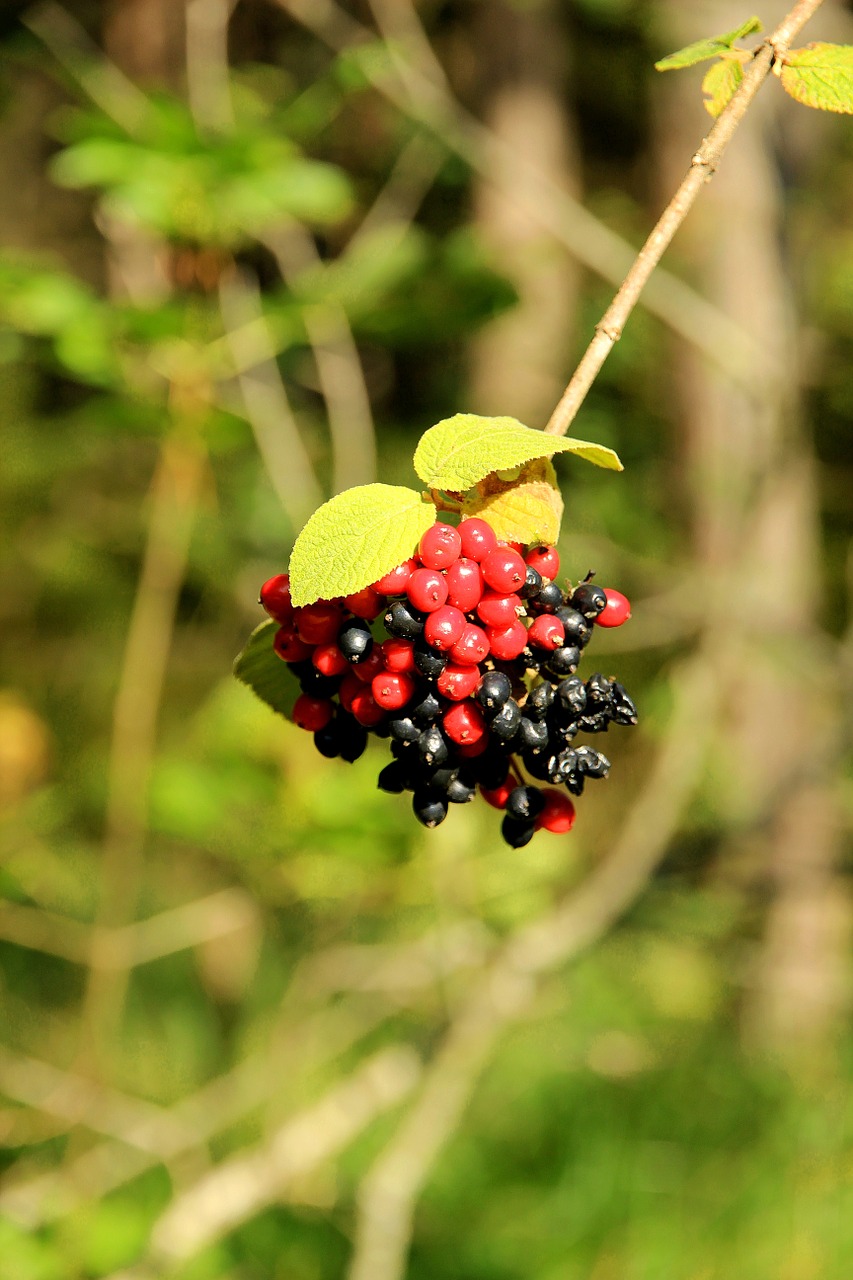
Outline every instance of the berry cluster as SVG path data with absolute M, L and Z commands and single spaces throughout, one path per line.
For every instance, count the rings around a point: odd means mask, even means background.
M 504 811 L 502 835 L 513 848 L 527 844 L 537 829 L 566 833 L 576 816 L 570 795 L 580 795 L 587 779 L 605 778 L 611 765 L 601 752 L 573 742 L 578 734 L 604 732 L 611 724 L 636 725 L 636 708 L 622 685 L 597 673 L 582 681 L 575 673 L 595 626 L 618 627 L 630 617 L 630 604 L 620 592 L 600 588 L 588 578 L 566 593 L 556 583 L 560 565 L 556 548 L 503 543 L 484 520 L 469 517 L 456 528 L 437 522 L 425 532 L 415 555 L 370 586 L 344 598 L 293 608 L 287 574 L 278 574 L 263 585 L 259 601 L 279 625 L 273 647 L 294 673 L 302 689 L 293 709 L 294 722 L 312 733 L 323 756 L 355 761 L 365 749 L 368 732 L 390 740 L 392 760 L 379 772 L 378 787 L 391 793 L 412 792 L 415 816 L 429 828 L 445 820 L 449 804 L 469 802 L 478 789 L 489 803 Z

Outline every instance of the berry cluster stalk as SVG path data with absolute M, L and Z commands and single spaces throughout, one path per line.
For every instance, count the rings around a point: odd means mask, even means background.
M 642 291 L 705 183 L 711 179 L 730 141 L 757 92 L 793 39 L 821 5 L 824 0 L 800 0 L 755 51 L 740 86 L 692 158 L 690 169 L 645 242 L 633 266 L 595 329 L 595 334 L 545 428 L 547 434 L 565 435 L 610 351 L 621 336 L 624 326 Z

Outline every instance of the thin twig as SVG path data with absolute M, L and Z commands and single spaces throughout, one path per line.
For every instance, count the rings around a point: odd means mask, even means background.
M 223 275 L 220 284 L 219 297 L 226 342 L 233 356 L 243 408 L 271 483 L 281 504 L 295 528 L 299 528 L 323 500 L 323 492 L 304 442 L 274 357 L 275 345 L 263 314 L 260 292 L 255 278 L 246 271 L 236 269 Z
M 622 333 L 625 324 L 663 254 L 690 210 L 704 184 L 711 179 L 732 137 L 756 94 L 781 54 L 785 52 L 793 38 L 821 5 L 822 0 L 801 0 L 757 49 L 744 75 L 743 82 L 692 158 L 690 169 L 652 231 L 610 305 L 596 327 L 595 334 L 544 430 L 550 434 L 565 435 L 605 360 Z
M 416 1201 L 438 1157 L 453 1134 L 482 1074 L 507 1026 L 528 1008 L 536 990 L 536 979 L 568 961 L 595 942 L 637 898 L 665 853 L 700 776 L 706 746 L 713 729 L 718 682 L 707 652 L 701 649 L 674 679 L 675 704 L 668 731 L 647 782 L 626 819 L 610 855 L 575 893 L 552 914 L 523 928 L 508 944 L 466 1001 L 427 1072 L 418 1098 L 361 1183 L 355 1245 L 347 1280 L 402 1280 Z
M 404 59 L 399 48 L 394 48 L 391 59 L 398 72 L 392 77 L 366 59 L 362 70 L 376 90 L 404 113 L 417 121 L 488 181 L 500 185 L 525 213 L 570 250 L 577 261 L 606 281 L 618 286 L 636 258 L 636 249 L 604 224 L 562 188 L 558 187 L 460 106 L 434 78 Z M 646 289 L 643 302 L 646 309 L 700 351 L 754 397 L 761 398 L 766 383 L 778 374 L 769 354 L 740 325 L 682 281 L 665 270 L 658 270 Z M 333 0 L 274 0 L 282 8 L 336 52 L 376 41 L 372 31 L 347 15 Z

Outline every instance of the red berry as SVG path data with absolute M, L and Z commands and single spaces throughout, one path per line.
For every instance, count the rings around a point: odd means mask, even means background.
M 419 568 L 413 573 L 407 585 L 406 593 L 411 604 L 417 609 L 423 612 L 431 612 L 441 607 L 446 602 L 448 590 L 446 581 L 443 575 L 437 570 L 425 568 Z
M 342 612 L 339 605 L 328 601 L 321 600 L 296 610 L 294 615 L 298 636 L 306 643 L 314 645 L 325 644 L 335 640 L 343 620 Z
M 482 519 L 472 517 L 461 522 L 458 531 L 461 538 L 462 556 L 481 562 L 497 545 L 497 537 L 493 529 Z
M 420 541 L 418 551 L 421 562 L 425 567 L 442 570 L 458 560 L 461 549 L 461 538 L 459 532 L 453 527 L 443 523 L 435 523 L 425 532 Z
M 487 555 L 481 564 L 486 585 L 503 594 L 511 593 L 524 585 L 526 576 L 526 565 L 520 554 L 510 547 L 498 547 Z
M 607 627 L 618 627 L 631 618 L 631 605 L 627 598 L 621 593 L 613 589 L 605 589 L 606 603 L 603 610 L 594 620 L 597 625 Z
M 560 620 L 552 615 L 543 614 L 535 618 L 528 631 L 528 640 L 530 644 L 542 649 L 553 650 L 561 647 L 565 640 L 565 630 Z
M 499 661 L 508 661 L 517 658 L 526 646 L 528 639 L 527 630 L 522 622 L 517 619 L 507 627 L 501 628 L 487 628 L 486 632 L 489 642 L 492 657 Z
M 451 701 L 461 701 L 473 694 L 479 682 L 481 674 L 477 666 L 461 666 L 449 664 L 435 682 L 440 693 Z
M 304 693 L 296 699 L 293 710 L 293 721 L 300 727 L 314 732 L 325 727 L 331 719 L 333 714 L 333 705 L 330 700 L 317 698 Z
M 389 671 L 410 673 L 416 670 L 414 658 L 414 645 L 412 641 L 396 638 L 390 638 L 385 641 L 379 647 L 383 657 L 385 668 Z
M 287 573 L 275 575 L 264 583 L 260 590 L 259 601 L 270 616 L 281 623 L 285 622 L 293 615 L 294 609 L 290 594 L 289 577 Z
M 385 710 L 396 710 L 402 708 L 413 696 L 416 686 L 414 679 L 409 674 L 390 672 L 385 671 L 375 675 L 371 683 L 371 689 L 373 697 L 378 705 Z
M 489 654 L 489 642 L 486 632 L 472 624 L 466 624 L 459 638 L 450 651 L 451 660 L 458 665 L 475 665 L 481 663 Z
M 273 640 L 273 648 L 275 653 L 286 662 L 293 663 L 303 661 L 311 656 L 311 647 L 299 638 L 292 624 L 284 624 L 277 631 Z
M 503 594 L 493 590 L 486 590 L 477 606 L 476 612 L 486 626 L 502 629 L 508 626 L 517 619 L 522 606 L 521 597 L 514 593 Z
M 543 788 L 541 792 L 546 804 L 536 822 L 536 828 L 558 833 L 565 833 L 570 831 L 575 821 L 576 812 L 575 807 L 570 798 L 561 791 L 553 788 Z
M 378 616 L 386 607 L 385 596 L 379 593 L 372 587 L 368 586 L 357 592 L 344 597 L 344 605 L 354 616 L 367 620 L 371 620 Z
M 390 595 L 399 595 L 405 593 L 407 583 L 412 574 L 418 566 L 415 558 L 410 558 L 383 576 L 372 585 L 372 589 L 379 594 Z
M 465 613 L 473 611 L 477 605 L 483 593 L 484 585 L 481 568 L 474 559 L 461 558 L 448 568 L 445 575 L 448 588 L 447 602 Z
M 342 675 L 349 670 L 350 665 L 346 658 L 335 643 L 329 643 L 315 647 L 312 656 L 312 662 L 315 668 L 322 674 L 328 676 Z
M 487 733 L 485 721 L 480 708 L 474 703 L 466 700 L 458 702 L 443 714 L 443 727 L 448 738 L 455 743 L 463 746 L 477 744 Z
M 555 580 L 559 573 L 560 565 L 560 558 L 555 546 L 538 546 L 527 552 L 526 559 L 527 565 L 535 569 L 545 578 Z
M 385 716 L 385 711 L 376 701 L 370 687 L 360 683 L 358 692 L 351 699 L 351 711 L 358 722 L 366 728 L 375 727 Z
M 487 732 L 475 742 L 457 746 L 456 754 L 464 758 L 473 758 L 484 753 L 488 746 L 489 742 L 489 735 Z
M 445 605 L 429 614 L 426 620 L 424 630 L 424 638 L 429 645 L 442 652 L 449 651 L 456 643 L 464 631 L 467 624 L 464 613 L 458 608 L 449 605 Z
M 353 700 L 365 687 L 363 683 L 352 670 L 351 672 L 345 675 L 338 692 L 338 695 L 341 706 L 347 711 L 352 711 Z
M 352 667 L 352 671 L 363 684 L 369 684 L 375 676 L 385 669 L 385 665 L 382 653 L 378 646 L 375 646 L 366 659 Z
M 516 781 L 509 773 L 503 783 L 499 787 L 490 790 L 480 787 L 480 793 L 487 802 L 494 807 L 500 809 L 504 809 L 510 793 L 515 789 Z

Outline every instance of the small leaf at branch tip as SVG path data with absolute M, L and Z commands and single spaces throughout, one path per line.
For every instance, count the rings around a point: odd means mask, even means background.
M 656 70 L 663 71 L 685 68 L 717 57 L 726 51 L 730 50 L 736 41 L 748 35 L 762 30 L 762 23 L 758 17 L 753 16 L 738 27 L 728 32 L 697 41 L 657 61 L 654 65 Z
M 403 486 L 375 483 L 349 489 L 334 497 L 314 512 L 296 539 L 289 564 L 291 598 L 296 606 L 347 595 L 362 589 L 413 555 L 422 535 L 435 520 L 435 508 L 424 494 Z
M 702 89 L 705 96 L 703 104 L 711 116 L 716 119 L 730 102 L 743 80 L 743 69 L 738 61 L 720 59 L 707 70 L 702 83 Z
M 815 109 L 848 114 L 853 113 L 853 46 L 816 42 L 786 53 L 781 60 L 778 75 L 784 89 L 795 100 Z
M 421 480 L 432 488 L 450 492 L 464 492 L 493 472 L 510 472 L 535 458 L 549 457 L 558 452 L 572 452 L 602 467 L 621 471 L 622 465 L 614 451 L 596 443 L 546 434 L 528 427 L 511 417 L 488 417 L 471 414 L 459 414 L 438 423 L 423 435 L 414 455 L 414 467 Z
M 233 663 L 233 672 L 236 678 L 252 690 L 256 696 L 273 710 L 288 719 L 292 717 L 293 706 L 299 693 L 299 685 L 286 663 L 277 656 L 273 649 L 273 640 L 279 624 L 272 620 L 265 620 L 252 632 L 245 646 Z

